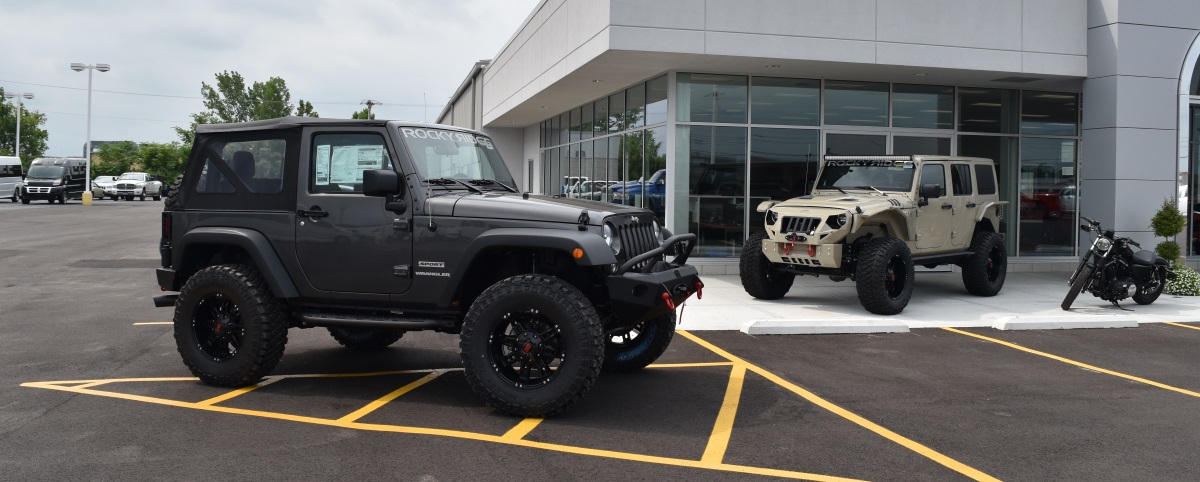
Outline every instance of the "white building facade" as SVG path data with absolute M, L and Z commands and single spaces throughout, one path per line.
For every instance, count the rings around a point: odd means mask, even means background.
M 761 200 L 790 198 L 809 192 L 822 154 L 945 154 L 987 157 L 997 161 L 1002 197 L 1011 203 L 1001 227 L 1015 266 L 1071 267 L 1082 242 L 1076 223 L 1081 212 L 1151 247 L 1156 242 L 1148 221 L 1166 198 L 1190 214 L 1200 172 L 1200 1 L 1182 0 L 544 0 L 492 61 L 477 63 L 438 121 L 483 130 L 494 137 L 523 191 L 646 206 L 676 232 L 694 232 L 701 238 L 695 256 L 715 263 L 736 258 L 747 235 L 763 225 L 754 208 Z M 1200 255 L 1199 217 L 1179 239 L 1186 253 Z

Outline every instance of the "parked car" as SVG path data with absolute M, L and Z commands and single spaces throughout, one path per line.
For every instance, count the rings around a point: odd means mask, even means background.
M 93 179 L 91 188 L 92 190 L 94 199 L 101 199 L 106 197 L 108 190 L 110 190 L 115 183 L 117 178 L 116 176 L 98 176 Z
M 32 161 L 21 187 L 20 197 L 22 204 L 28 204 L 34 200 L 45 200 L 51 203 L 58 202 L 63 205 L 69 199 L 80 199 L 85 189 L 86 158 L 40 158 Z
M 24 178 L 24 173 L 22 168 L 22 164 L 19 158 L 14 156 L 0 156 L 0 198 L 8 198 L 13 202 L 17 202 L 20 191 L 20 187 Z
M 113 185 L 111 190 L 106 191 L 106 195 L 115 200 L 123 198 L 131 201 L 134 197 L 138 197 L 144 201 L 147 195 L 152 196 L 156 201 L 161 199 L 163 184 L 156 176 L 141 172 L 129 172 L 121 175 Z
M 637 204 L 637 198 L 645 197 L 644 206 L 654 212 L 661 218 L 665 214 L 666 169 L 660 169 L 654 173 L 648 181 L 642 182 L 635 181 L 627 182 L 622 185 L 614 185 L 611 189 L 613 203 L 628 205 L 632 206 Z

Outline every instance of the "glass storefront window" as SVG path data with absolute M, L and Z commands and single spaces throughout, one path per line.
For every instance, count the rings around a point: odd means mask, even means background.
M 643 206 L 652 211 L 661 223 L 665 223 L 665 212 L 667 188 L 666 183 L 666 126 L 660 126 L 644 130 L 645 180 L 643 184 Z
M 593 104 L 589 103 L 581 107 L 581 117 L 579 133 L 579 137 L 582 139 L 589 139 L 592 137 L 594 116 L 593 111 Z
M 943 155 L 947 156 L 951 155 L 951 139 L 946 137 L 893 136 L 893 155 Z
M 1188 200 L 1189 191 L 1186 187 L 1179 195 L 1180 210 L 1187 214 L 1191 227 L 1190 250 L 1193 255 L 1200 254 L 1200 204 L 1200 200 L 1195 195 L 1200 192 L 1200 105 L 1191 105 L 1190 110 L 1190 117 L 1191 123 L 1189 147 L 1191 180 L 1190 185 L 1190 192 L 1193 196 Z M 1188 208 L 1189 201 L 1192 205 Z
M 619 200 L 622 204 L 643 207 L 643 188 L 645 161 L 643 148 L 645 130 L 627 133 L 624 138 L 625 167 L 623 189 L 614 194 L 614 199 Z
M 688 165 L 688 232 L 698 234 L 698 243 L 693 256 L 733 257 L 739 255 L 744 240 L 746 200 L 745 188 L 747 129 L 742 127 L 704 126 L 688 126 L 680 132 L 686 132 L 689 156 Z
M 908 84 L 895 84 L 893 88 L 892 105 L 892 127 L 936 129 L 953 129 L 954 123 L 954 88 L 945 86 L 914 85 Z
M 882 134 L 854 134 L 826 133 L 826 155 L 887 155 L 887 136 Z
M 677 107 L 677 120 L 688 122 L 728 123 L 746 124 L 747 120 L 747 76 L 680 73 L 678 77 L 677 93 L 679 101 Z
M 645 114 L 646 94 L 644 84 L 639 84 L 630 88 L 625 91 L 625 129 L 633 129 L 645 126 Z
M 593 132 L 595 136 L 601 136 L 610 131 L 609 121 L 610 123 L 610 115 L 607 97 L 594 102 Z
M 1021 122 L 1021 134 L 1064 136 L 1075 136 L 1078 132 L 1078 95 L 1069 93 L 1036 92 L 1024 91 L 1022 99 Z
M 562 148 L 548 149 L 550 162 L 550 177 L 547 181 L 548 187 L 546 193 L 548 195 L 556 195 L 563 194 L 564 188 L 562 179 L 561 158 L 561 152 Z
M 555 146 L 561 143 L 560 138 L 560 126 L 559 121 L 560 117 L 554 117 L 549 120 L 549 127 L 548 131 L 549 135 L 548 146 Z
M 585 199 L 601 201 L 606 201 L 607 188 L 612 178 L 609 173 L 614 170 L 610 165 L 612 161 L 608 154 L 609 139 L 597 139 L 593 145 L 593 169 L 591 179 L 591 184 L 581 197 Z
M 827 81 L 825 90 L 824 109 L 825 124 L 834 125 L 867 126 L 888 126 L 888 83 L 842 81 Z
M 959 130 L 965 132 L 996 133 L 1017 133 L 1018 122 L 1018 107 L 1019 91 L 1002 89 L 959 88 Z
M 667 76 L 664 75 L 651 80 L 646 83 L 646 125 L 649 126 L 665 123 L 667 119 L 667 109 L 668 83 Z
M 811 190 L 819 167 L 820 155 L 820 130 L 814 129 L 755 128 L 751 128 L 750 143 L 750 232 L 762 230 L 764 225 L 764 215 L 755 209 L 760 202 L 768 200 L 784 200 L 808 194 Z
M 556 145 L 566 144 L 570 142 L 570 136 L 569 131 L 570 125 L 569 114 L 563 113 L 558 118 L 557 127 L 558 125 L 558 135 Z
M 569 140 L 564 142 L 574 143 L 580 141 L 581 115 L 581 109 L 577 108 L 569 112 L 570 119 L 569 130 Z
M 627 128 L 625 118 L 625 96 L 624 91 L 609 95 L 608 102 L 609 100 L 610 117 L 608 126 L 611 133 L 619 132 L 623 131 Z
M 609 181 L 605 188 L 604 201 L 620 203 L 614 199 L 614 193 L 623 185 L 625 168 L 624 164 L 623 147 L 624 135 L 616 135 L 607 138 L 608 148 L 608 155 L 609 159 L 607 167 L 607 180 Z
M 752 110 L 752 124 L 777 125 L 816 126 L 820 121 L 820 80 L 755 77 L 752 80 L 751 94 Z
M 1024 138 L 1021 141 L 1021 156 L 1018 186 L 1020 197 L 1020 229 L 1019 252 L 1024 255 L 1070 255 L 1074 254 L 1075 210 L 1077 205 L 1075 164 L 1076 154 L 1076 141 L 1071 139 Z

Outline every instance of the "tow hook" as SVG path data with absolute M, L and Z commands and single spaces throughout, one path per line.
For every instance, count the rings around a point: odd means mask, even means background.
M 702 282 L 697 282 L 695 285 L 697 298 L 702 299 L 703 294 L 702 290 L 704 286 Z
M 674 311 L 676 307 L 674 303 L 671 298 L 670 294 L 668 292 L 664 292 L 660 295 L 664 300 L 667 306 L 670 310 Z

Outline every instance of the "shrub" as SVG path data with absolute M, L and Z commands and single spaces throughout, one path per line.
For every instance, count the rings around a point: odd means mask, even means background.
M 1200 296 L 1200 274 L 1193 270 L 1185 266 L 1181 263 L 1174 264 L 1170 271 L 1174 275 L 1174 279 L 1169 279 L 1164 288 L 1164 292 L 1168 294 L 1180 296 Z
M 1155 248 L 1156 253 L 1174 264 L 1181 257 L 1181 249 L 1174 239 L 1186 226 L 1187 219 L 1177 208 L 1174 200 L 1167 198 L 1163 202 L 1160 208 L 1152 218 L 1150 226 L 1156 235 L 1165 238 L 1164 242 L 1158 244 Z

